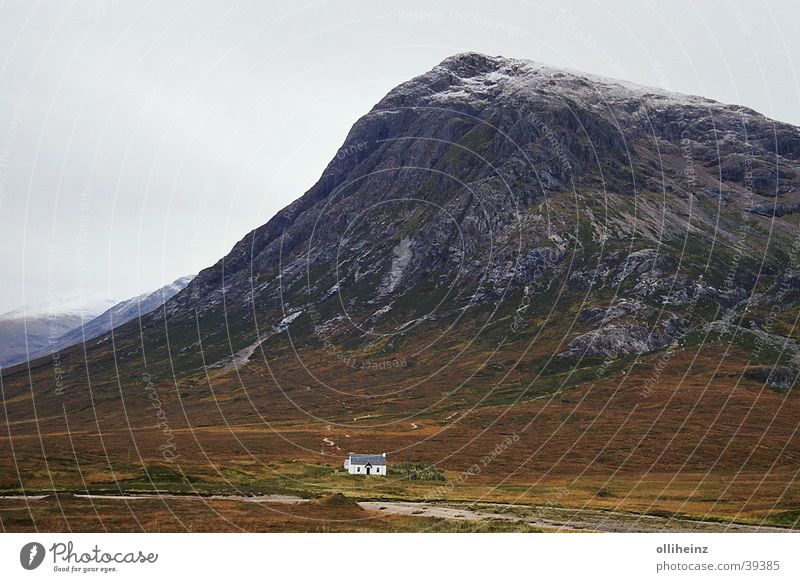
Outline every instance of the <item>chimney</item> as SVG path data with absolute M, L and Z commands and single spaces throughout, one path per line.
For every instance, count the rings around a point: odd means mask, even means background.
M 386 453 L 384 453 L 386 452 L 382 453 L 382 455 L 385 459 L 386 457 Z

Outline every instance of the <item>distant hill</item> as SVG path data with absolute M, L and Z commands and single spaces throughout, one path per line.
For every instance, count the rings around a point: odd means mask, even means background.
M 193 279 L 192 275 L 182 277 L 159 289 L 115 304 L 113 300 L 88 299 L 81 294 L 65 298 L 57 303 L 49 304 L 45 302 L 0 315 L 0 365 L 7 367 L 59 351 L 73 345 L 92 339 L 109 331 L 115 327 L 146 314 L 160 306 L 184 288 Z
M 161 288 L 150 293 L 146 293 L 121 302 L 102 313 L 87 323 L 73 329 L 62 335 L 56 343 L 54 350 L 60 350 L 75 344 L 84 342 L 97 337 L 123 324 L 147 314 L 159 307 L 187 286 L 195 275 L 184 276 Z
M 92 320 L 115 303 L 113 299 L 90 297 L 82 290 L 45 301 L 30 304 L 0 315 L 0 366 L 7 367 L 47 353 L 48 347 L 66 333 L 80 326 L 82 322 Z

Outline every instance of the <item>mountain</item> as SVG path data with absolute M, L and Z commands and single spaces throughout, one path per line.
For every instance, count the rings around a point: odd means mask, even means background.
M 110 299 L 89 296 L 83 291 L 66 294 L 46 301 L 30 304 L 0 315 L 0 366 L 7 367 L 44 353 L 62 335 L 101 313 L 115 302 Z
M 0 365 L 6 367 L 51 354 L 97 337 L 118 326 L 140 317 L 162 305 L 185 287 L 194 276 L 183 277 L 153 292 L 144 294 L 115 304 L 112 300 L 91 300 L 83 292 L 62 298 L 58 303 L 43 303 L 21 308 L 0 316 L 0 344 L 3 348 Z
M 49 361 L 32 363 L 33 402 L 28 376 L 13 370 L 2 375 L 12 442 L 39 459 L 37 429 L 60 480 L 81 484 L 63 431 L 86 429 L 74 444 L 99 483 L 113 483 L 106 463 L 140 486 L 165 487 L 183 474 L 194 487 L 254 487 L 280 472 L 300 481 L 323 473 L 301 463 L 338 465 L 343 451 L 387 451 L 391 460 L 433 464 L 455 474 L 480 467 L 455 485 L 461 499 L 565 490 L 590 506 L 789 520 L 800 499 L 795 477 L 800 451 L 795 383 L 800 363 L 800 271 L 798 265 L 800 130 L 748 109 L 515 59 L 464 53 L 395 88 L 355 124 L 316 184 L 299 199 L 238 242 L 227 256 L 198 274 L 183 291 L 146 316 L 60 355 L 64 390 L 54 393 Z M 20 476 L 8 472 L 5 487 L 50 487 L 36 463 Z M 180 476 L 162 471 L 179 454 Z M 157 422 L 146 391 L 158 396 Z
M 123 324 L 141 317 L 161 306 L 179 292 L 185 288 L 194 277 L 194 274 L 181 277 L 157 290 L 152 292 L 143 294 L 118 303 L 88 322 L 71 330 L 60 337 L 51 351 L 62 350 L 70 346 L 93 339 Z
M 796 288 L 796 265 L 786 259 L 797 229 L 799 133 L 795 127 L 775 122 L 747 109 L 516 60 L 464 53 L 447 60 L 433 70 L 396 88 L 356 124 L 317 184 L 294 204 L 238 243 L 227 257 L 203 272 L 166 307 L 172 319 L 227 316 L 226 334 L 234 347 L 280 332 L 290 318 L 295 327 L 325 327 L 335 337 L 403 338 L 425 321 L 463 321 L 471 310 L 491 306 L 492 318 L 526 288 L 546 307 L 555 298 L 575 309 L 557 352 L 562 357 L 615 357 L 655 350 L 753 299 L 766 306 L 782 283 Z M 251 313 L 264 325 L 238 328 Z M 310 324 L 316 309 L 322 320 Z

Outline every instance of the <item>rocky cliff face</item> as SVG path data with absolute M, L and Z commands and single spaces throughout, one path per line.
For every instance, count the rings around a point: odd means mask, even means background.
M 656 350 L 745 304 L 754 292 L 763 292 L 796 262 L 789 254 L 795 232 L 800 160 L 800 131 L 744 108 L 557 69 L 525 61 L 469 53 L 452 56 L 427 73 L 397 87 L 356 124 L 316 185 L 299 200 L 238 243 L 227 257 L 204 271 L 166 309 L 176 321 L 198 314 L 203 318 L 225 309 L 229 326 L 251 316 L 259 329 L 243 333 L 249 337 L 281 331 L 287 317 L 298 327 L 316 311 L 335 334 L 403 334 L 419 320 L 455 320 L 481 307 L 517 309 L 520 296 L 547 314 L 547 302 L 560 297 L 576 311 L 565 331 L 563 357 L 616 357 Z M 526 310 L 521 324 L 530 319 L 535 310 Z

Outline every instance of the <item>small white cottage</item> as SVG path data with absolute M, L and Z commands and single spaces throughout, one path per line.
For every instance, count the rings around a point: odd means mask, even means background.
M 379 454 L 359 454 L 350 452 L 344 463 L 344 467 L 350 474 L 357 475 L 381 475 L 385 476 L 387 473 L 386 453 Z

